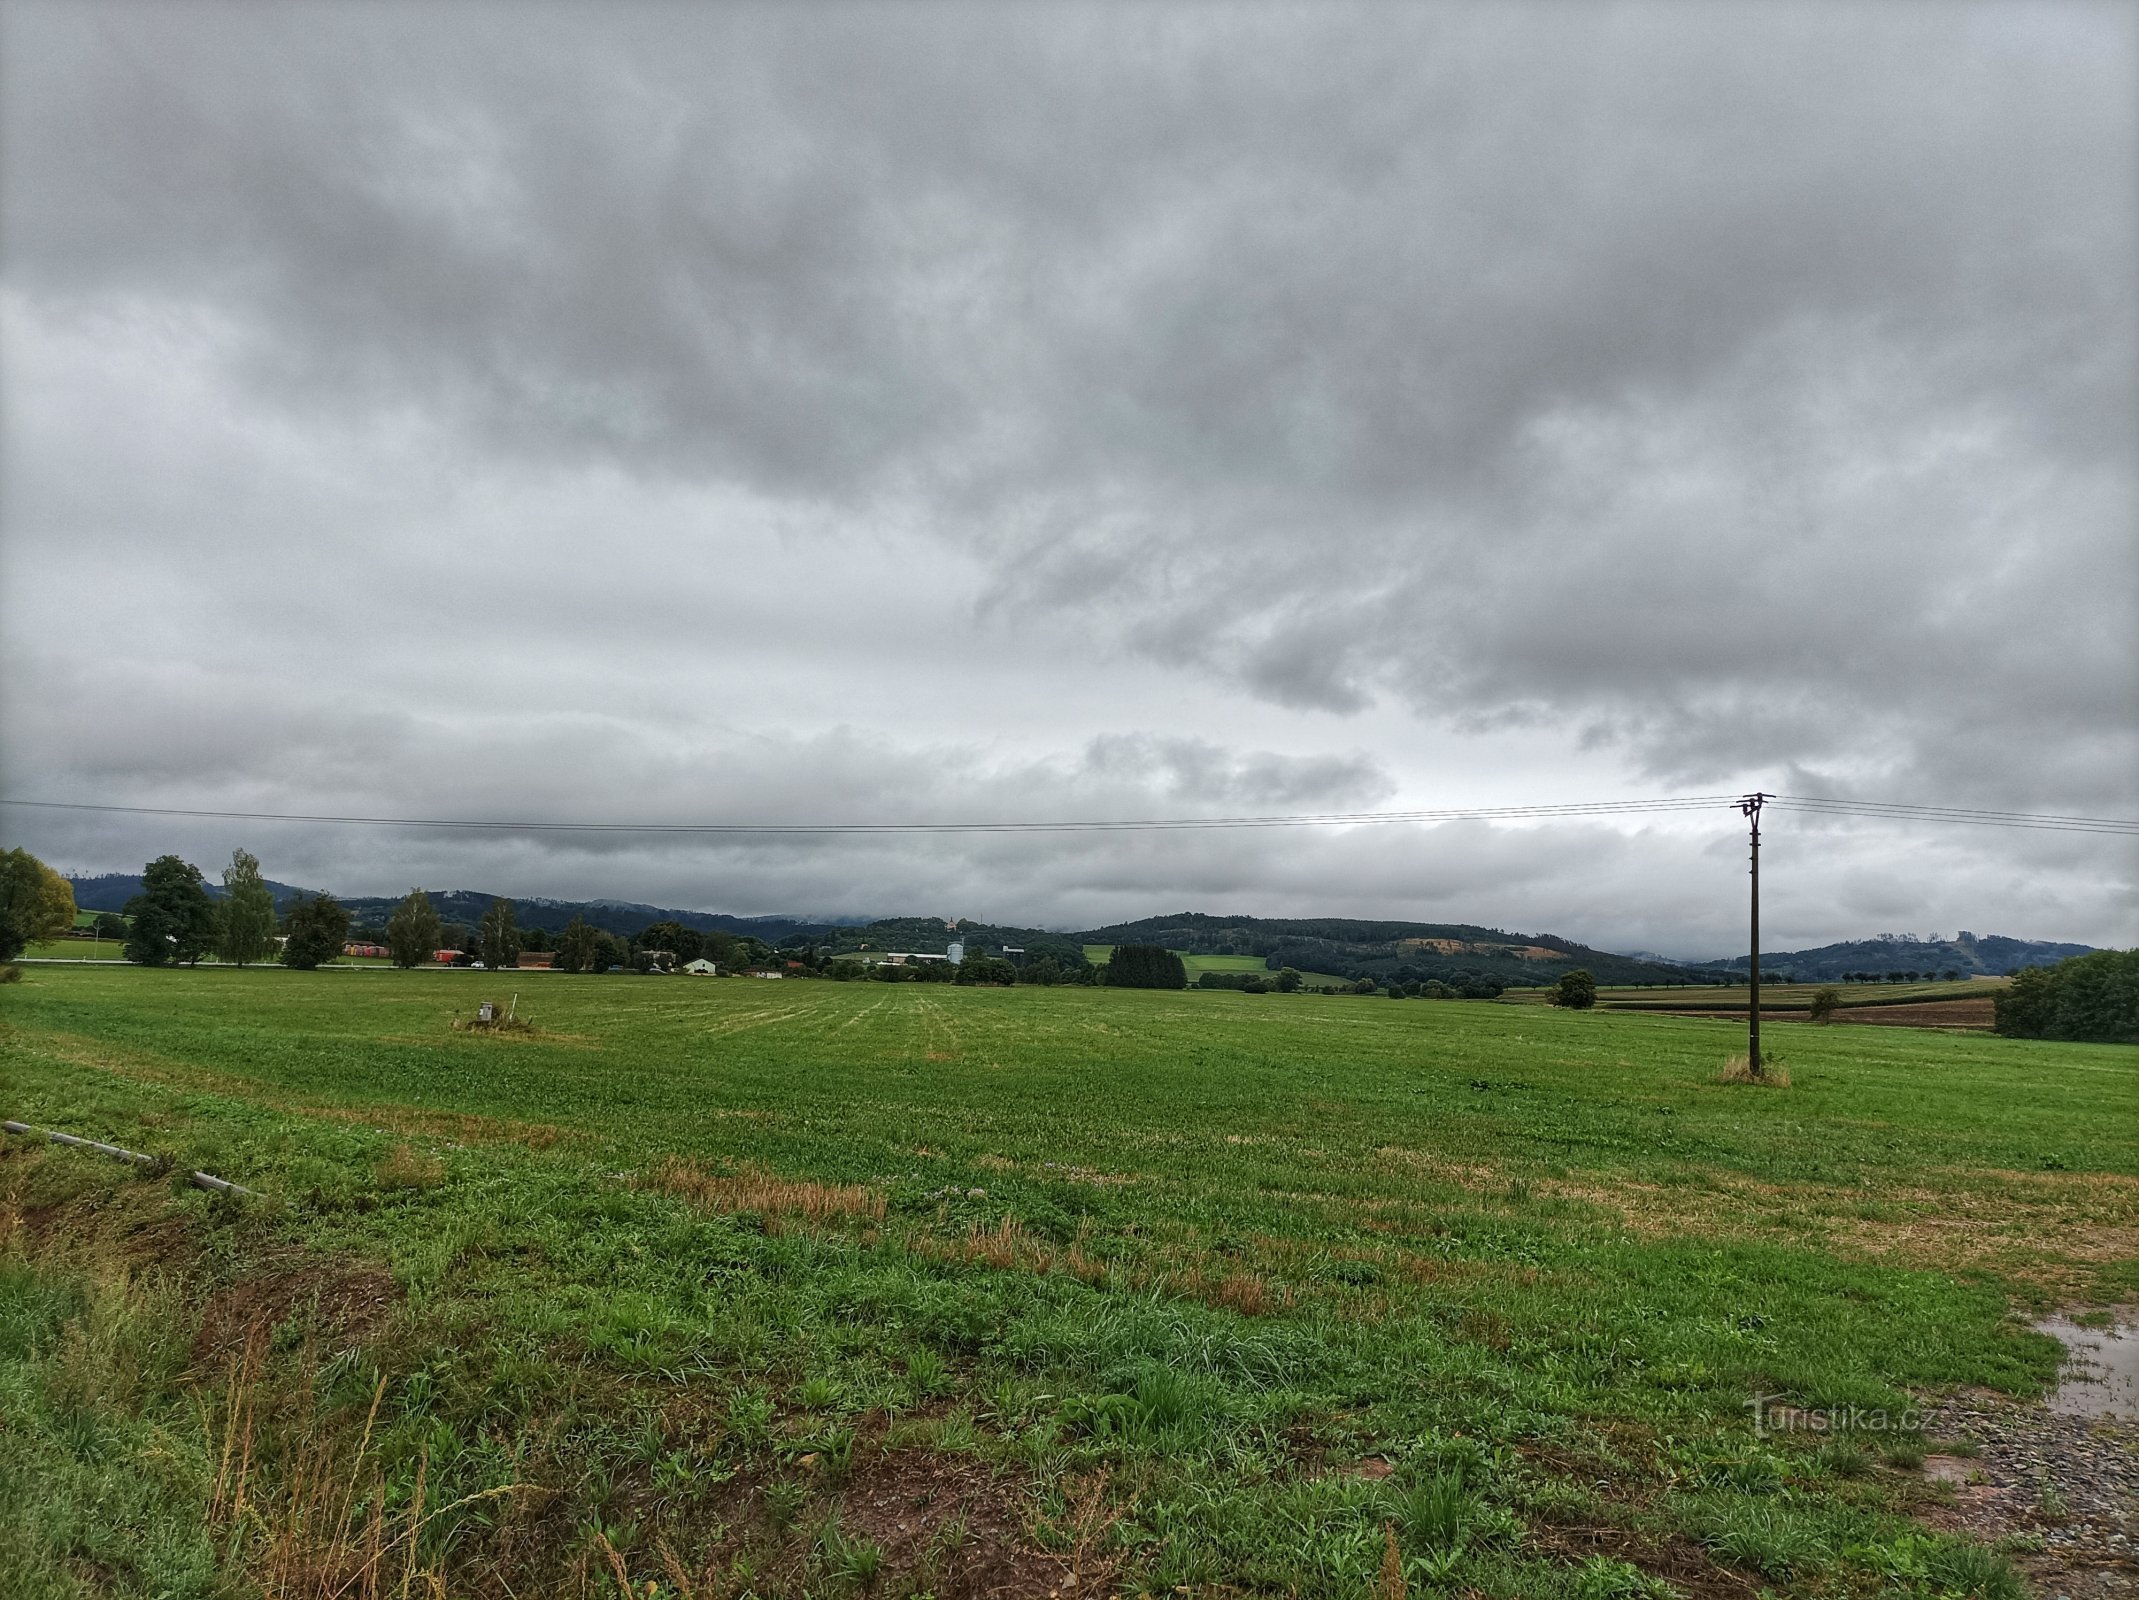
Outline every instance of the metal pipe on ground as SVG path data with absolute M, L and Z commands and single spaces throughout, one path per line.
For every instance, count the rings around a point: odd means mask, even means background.
M 114 1145 L 48 1129 L 42 1130 L 15 1120 L 0 1121 L 0 1131 L 26 1137 L 42 1137 L 53 1143 L 89 1150 L 117 1159 L 145 1166 L 158 1166 L 160 1158 Z M 188 1181 L 197 1188 L 238 1196 L 257 1196 L 259 1192 L 200 1170 L 187 1173 Z

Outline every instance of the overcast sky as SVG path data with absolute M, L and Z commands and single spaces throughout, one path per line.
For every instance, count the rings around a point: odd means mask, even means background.
M 273 811 L 609 821 L 954 820 L 1352 811 L 1767 790 L 2089 815 L 2139 815 L 2138 9 L 2126 4 L 1192 5 L 0 4 L 0 792 L 19 798 Z M 214 871 L 243 843 L 280 879 L 357 894 L 447 886 L 766 913 L 959 915 L 1059 927 L 1183 909 L 1460 919 L 1690 956 L 1743 949 L 1743 829 L 1732 811 L 1607 823 L 1017 838 L 560 839 L 68 815 L 3 807 L 0 836 L 71 870 L 130 870 L 171 849 Z M 1898 930 L 2139 943 L 2139 856 L 2129 839 L 1773 818 L 1763 884 L 1771 948 Z

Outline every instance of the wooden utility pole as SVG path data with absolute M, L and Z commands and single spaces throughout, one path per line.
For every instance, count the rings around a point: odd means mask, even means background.
M 1740 800 L 1738 807 L 1748 820 L 1750 833 L 1750 870 L 1749 1033 L 1748 1074 L 1756 1080 L 1764 1075 L 1760 1050 L 1760 955 L 1759 888 L 1760 812 L 1768 796 L 1763 792 L 1756 792 Z

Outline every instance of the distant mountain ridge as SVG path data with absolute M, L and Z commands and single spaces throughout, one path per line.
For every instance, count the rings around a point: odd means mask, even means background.
M 1681 964 L 1617 955 L 1549 934 L 1520 934 L 1476 925 L 1340 918 L 1266 918 L 1179 912 L 1095 929 L 1078 936 L 1090 943 L 1151 943 L 1195 954 L 1260 955 L 1273 971 L 1286 966 L 1384 982 L 1477 977 L 1518 984 L 1548 983 L 1579 966 L 1604 984 L 1706 982 Z
M 1854 973 L 1931 972 L 1957 971 L 1965 976 L 2005 975 L 2030 967 L 2051 965 L 2073 956 L 2088 954 L 2094 948 L 2083 944 L 2030 940 L 1962 931 L 1951 939 L 1921 939 L 1912 934 L 1889 934 L 1794 952 L 1761 952 L 1763 972 L 1784 972 L 1801 981 L 1829 981 Z M 1703 971 L 1746 972 L 1750 962 L 1742 955 L 1697 964 Z

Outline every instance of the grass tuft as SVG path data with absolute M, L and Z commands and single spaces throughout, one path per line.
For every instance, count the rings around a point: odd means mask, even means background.
M 1942 1592 L 1973 1597 L 1977 1600 L 2025 1600 L 2026 1586 L 2005 1556 L 1979 1545 L 1955 1541 L 1942 1544 L 1932 1552 L 1927 1563 L 1929 1575 Z
M 1724 1509 L 1712 1522 L 1703 1541 L 1720 1558 L 1773 1579 L 1786 1580 L 1818 1567 L 1826 1552 L 1816 1533 L 1786 1512 L 1766 1504 L 1736 1504 Z
M 1782 1088 L 1791 1087 L 1791 1077 L 1786 1065 L 1779 1057 L 1763 1056 L 1761 1075 L 1756 1076 L 1751 1072 L 1749 1056 L 1741 1054 L 1730 1057 L 1714 1081 L 1720 1083 Z
M 419 1151 L 405 1142 L 397 1144 L 375 1164 L 374 1175 L 381 1189 L 421 1191 L 434 1188 L 446 1181 L 445 1163 L 434 1155 Z

